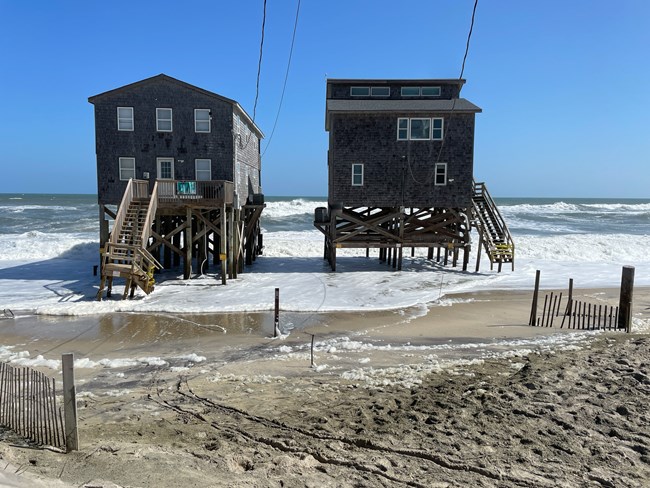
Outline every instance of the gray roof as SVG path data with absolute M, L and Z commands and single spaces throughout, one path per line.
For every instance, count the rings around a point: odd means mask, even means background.
M 331 99 L 327 99 L 326 116 L 326 130 L 329 130 L 329 113 L 369 113 L 386 112 L 415 113 L 452 112 L 465 113 L 469 112 L 474 113 L 479 113 L 483 110 L 477 106 L 463 98 L 458 99 L 414 100 L 381 100 Z

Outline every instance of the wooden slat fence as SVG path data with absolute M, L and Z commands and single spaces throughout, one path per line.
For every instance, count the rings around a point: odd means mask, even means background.
M 51 378 L 36 370 L 26 367 L 15 367 L 5 363 L 0 363 L 0 425 L 7 427 L 23 437 L 27 438 L 40 445 L 46 445 L 66 449 L 65 432 L 61 407 L 57 406 L 55 378 Z
M 605 304 L 594 304 L 572 299 L 569 300 L 564 309 L 562 309 L 562 293 L 556 294 L 552 292 L 549 294 L 545 295 L 541 316 L 537 316 L 533 325 L 540 327 L 553 327 L 561 316 L 560 328 L 587 330 L 625 330 L 625 328 L 619 328 L 618 323 L 619 307 Z

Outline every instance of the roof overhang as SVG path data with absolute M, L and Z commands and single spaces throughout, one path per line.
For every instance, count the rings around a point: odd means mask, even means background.
M 325 127 L 328 132 L 330 128 L 330 114 L 337 114 L 350 113 L 354 114 L 365 113 L 395 113 L 403 114 L 407 113 L 411 114 L 426 113 L 479 113 L 483 110 L 462 97 L 457 99 L 429 100 L 366 100 L 332 99 L 327 100 L 326 113 L 326 122 Z

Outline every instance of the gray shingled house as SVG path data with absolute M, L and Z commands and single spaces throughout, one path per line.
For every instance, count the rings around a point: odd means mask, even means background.
M 398 80 L 372 79 L 327 79 L 325 130 L 329 132 L 328 171 L 328 208 L 317 208 L 314 225 L 325 235 L 325 256 L 334 271 L 336 267 L 336 250 L 340 248 L 366 248 L 379 248 L 379 259 L 401 269 L 404 247 L 428 247 L 428 258 L 432 259 L 436 248 L 438 260 L 443 249 L 446 263 L 450 253 L 455 266 L 460 249 L 464 251 L 463 269 L 467 269 L 472 225 L 477 228 L 480 240 L 478 266 L 481 246 L 485 249 L 492 264 L 514 263 L 514 244 L 506 226 L 484 184 L 474 182 L 473 172 L 475 116 L 481 109 L 459 95 L 465 80 L 451 79 Z
M 95 115 L 98 197 L 100 208 L 100 243 L 102 250 L 102 279 L 98 298 L 107 282 L 110 291 L 113 276 L 126 278 L 125 295 L 139 286 L 148 294 L 153 288 L 153 269 L 177 266 L 183 259 L 185 279 L 191 276 L 193 259 L 197 271 L 204 272 L 210 265 L 220 263 L 223 282 L 243 270 L 243 260 L 250 264 L 261 249 L 259 217 L 264 206 L 261 188 L 261 167 L 260 144 L 264 134 L 236 101 L 162 74 L 90 97 L 89 102 L 94 105 Z

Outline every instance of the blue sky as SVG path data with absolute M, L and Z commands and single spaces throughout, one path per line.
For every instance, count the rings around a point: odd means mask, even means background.
M 544 0 L 479 0 L 464 78 L 468 80 L 461 95 L 484 109 L 477 117 L 475 147 L 475 179 L 486 182 L 493 196 L 620 197 L 650 198 L 650 64 L 650 3 L 646 0 Z M 253 115 L 263 0 L 213 1 L 98 1 L 0 0 L 0 51 L 2 55 L 0 86 L 1 192 L 60 193 L 95 193 L 96 187 L 93 108 L 87 97 L 158 74 L 163 73 L 234 99 Z M 275 134 L 263 159 L 263 185 L 266 195 L 327 195 L 327 134 L 324 129 L 325 78 L 455 78 L 459 76 L 474 0 L 387 1 L 383 0 L 303 0 L 287 89 Z M 269 138 L 278 109 L 298 0 L 268 0 L 262 71 L 256 121 Z

